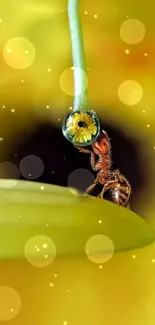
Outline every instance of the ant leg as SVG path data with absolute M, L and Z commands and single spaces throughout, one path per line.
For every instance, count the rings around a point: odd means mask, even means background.
M 131 188 L 130 183 L 129 185 L 128 181 L 126 186 L 124 185 L 125 186 L 121 185 L 121 196 L 124 197 L 125 200 L 126 196 L 127 195 L 123 194 L 123 192 L 127 194 L 128 194 L 129 198 L 130 196 L 132 191 Z
M 115 176 L 115 181 L 117 176 L 117 181 L 118 179 L 119 183 L 125 183 L 123 184 L 125 185 L 121 184 L 121 189 L 126 192 L 129 192 L 131 195 L 131 186 L 125 177 L 125 176 L 122 175 L 118 169 L 113 171 L 112 170 L 111 174 L 114 178 Z M 126 182 L 126 186 L 125 184 Z
M 113 188 L 113 184 L 117 182 L 114 180 L 110 180 L 112 181 L 107 181 L 104 186 L 100 194 L 100 196 L 103 200 L 104 193 L 108 190 L 112 188 Z
M 96 185 L 96 183 L 94 183 L 88 187 L 85 192 L 87 194 L 91 192 L 93 190 Z
M 110 173 L 114 175 L 117 174 L 115 175 L 120 175 L 120 170 L 118 169 L 116 169 L 114 170 Z
M 120 177 L 122 175 L 120 174 L 120 170 L 118 169 L 111 171 L 111 176 L 114 177 L 115 181 L 116 179 L 117 177 L 117 181 Z
M 97 176 L 93 184 L 88 187 L 85 192 L 86 193 L 90 193 L 98 183 L 98 179 Z
M 80 151 L 80 152 L 87 153 L 91 154 L 91 166 L 94 171 L 96 170 L 95 167 L 95 156 L 94 152 L 93 152 L 90 150 L 82 147 L 76 146 L 74 147 Z
M 91 153 L 91 159 L 90 163 L 91 161 L 91 166 L 94 171 L 96 171 L 95 164 L 95 155 L 92 151 Z
M 100 198 L 101 198 L 101 193 L 102 193 L 101 191 L 97 197 Z
M 80 151 L 80 152 L 87 153 L 92 153 L 92 151 L 83 147 L 77 146 L 74 147 Z

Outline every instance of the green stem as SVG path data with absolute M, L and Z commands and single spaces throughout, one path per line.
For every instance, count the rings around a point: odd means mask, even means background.
M 81 0 L 68 0 L 68 11 L 69 23 L 71 39 L 72 49 L 72 53 L 74 72 L 74 100 L 73 111 L 77 111 L 92 110 L 88 101 L 87 88 L 87 84 L 86 69 L 85 58 L 83 42 L 82 30 L 81 25 L 79 13 L 79 1 Z

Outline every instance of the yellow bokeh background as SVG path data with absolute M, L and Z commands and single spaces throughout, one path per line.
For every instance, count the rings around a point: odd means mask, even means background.
M 100 325 L 104 323 L 108 325 L 119 324 L 135 325 L 140 324 L 146 324 L 153 325 L 155 317 L 154 306 L 154 296 L 155 246 L 152 242 L 154 237 L 152 232 L 142 219 L 130 211 L 103 200 L 78 195 L 65 188 L 32 182 L 24 182 L 20 181 L 15 188 L 8 189 L 4 188 L 0 190 L 0 273 L 1 277 L 0 284 L 0 323 L 10 319 L 12 324 L 19 325 L 23 322 L 30 325 L 37 321 L 39 325 L 53 323 L 57 325 L 61 324 L 65 325 L 82 323 L 94 325 L 96 323 Z
M 84 0 L 80 4 L 80 14 L 82 23 L 87 69 L 89 102 L 102 120 L 122 130 L 131 141 L 138 141 L 139 159 L 147 165 L 148 174 L 146 187 L 140 195 L 139 202 L 139 211 L 155 229 L 155 205 L 154 201 L 155 189 L 155 108 L 154 78 L 155 60 L 154 38 L 155 33 L 154 14 L 155 4 L 146 2 L 102 0 L 91 1 Z M 24 298 L 21 309 L 22 313 L 13 320 L 12 324 L 21 324 L 30 325 L 35 323 L 40 324 L 66 325 L 75 324 L 98 325 L 102 324 L 109 325 L 154 325 L 155 319 L 154 307 L 155 303 L 155 296 L 154 292 L 155 244 L 133 252 L 124 252 L 116 255 L 101 269 L 75 255 L 71 260 L 68 256 L 53 263 L 51 267 L 38 271 L 24 261 L 12 259 L 0 262 L 1 286 L 14 287 Z M 1 124 L 0 137 L 3 137 L 3 149 L 0 153 L 1 161 L 9 153 L 11 142 L 20 135 L 22 140 L 22 132 L 28 128 L 34 130 L 37 125 L 45 121 L 57 125 L 58 119 L 62 120 L 69 111 L 69 107 L 73 105 L 73 97 L 64 92 L 60 84 L 60 79 L 63 73 L 72 66 L 71 47 L 67 11 L 67 1 L 59 0 L 31 0 L 6 0 L 0 3 L 0 74 L 0 108 Z M 18 37 L 25 38 L 33 44 L 35 51 L 35 56 L 31 63 L 24 55 L 29 54 L 22 52 L 16 45 L 14 54 L 17 60 L 13 61 L 14 67 L 9 66 L 4 57 L 4 50 L 7 42 Z M 145 34 L 140 43 L 136 40 L 136 33 L 134 39 L 135 45 L 123 41 L 120 34 L 122 23 L 128 19 L 137 19 L 145 26 Z M 126 102 L 120 100 L 117 89 L 126 81 L 135 81 L 141 86 L 136 93 L 132 87 L 126 87 L 121 96 Z M 39 214 L 39 208 L 31 208 L 29 217 L 33 217 L 33 213 Z M 65 83 L 65 88 L 72 89 L 73 78 L 68 78 L 68 87 Z M 22 62 L 24 69 L 19 69 L 15 62 Z M 1 202 L 3 207 L 1 215 L 5 216 L 5 202 Z M 132 32 L 128 37 L 135 33 L 134 26 L 131 24 Z M 57 280 L 53 280 L 55 272 L 59 274 Z M 50 288 L 49 283 L 54 281 L 54 286 Z M 138 28 L 137 40 L 141 32 Z M 16 200 L 20 200 L 19 192 Z M 47 112 L 47 105 L 50 107 Z

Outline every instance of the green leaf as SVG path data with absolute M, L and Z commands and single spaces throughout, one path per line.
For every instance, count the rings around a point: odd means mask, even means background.
M 85 256 L 85 246 L 90 237 L 95 235 L 102 234 L 108 237 L 113 241 L 115 252 L 135 249 L 152 244 L 155 238 L 155 233 L 147 222 L 130 210 L 104 200 L 85 195 L 81 195 L 74 190 L 68 188 L 26 181 L 19 181 L 16 186 L 7 189 L 5 185 L 9 186 L 9 181 L 0 180 L 1 187 L 0 190 L 0 259 L 7 259 L 24 258 L 24 248 L 27 241 L 33 236 L 42 235 L 50 237 L 54 241 L 57 251 L 57 257 L 64 255 Z

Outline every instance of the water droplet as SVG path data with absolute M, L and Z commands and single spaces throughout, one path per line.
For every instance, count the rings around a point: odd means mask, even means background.
M 74 145 L 83 146 L 91 145 L 97 138 L 100 131 L 100 124 L 97 116 L 95 112 L 91 111 L 87 111 L 79 112 L 81 111 L 77 111 L 70 113 L 64 120 L 62 126 L 62 130 L 63 134 L 67 140 L 74 144 Z

